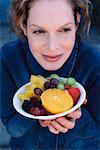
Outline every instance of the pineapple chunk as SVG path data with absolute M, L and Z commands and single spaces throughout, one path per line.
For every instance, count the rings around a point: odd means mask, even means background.
M 47 80 L 47 79 L 43 77 L 38 75 L 39 76 L 31 75 L 30 82 L 36 84 L 38 86 L 36 87 L 43 88 L 44 88 L 44 83 L 49 80 Z
M 25 96 L 25 94 L 24 93 L 20 93 L 18 96 L 18 99 L 22 102 L 25 100 L 29 100 L 29 98 Z
M 30 85 L 26 85 L 25 88 L 25 90 L 34 90 L 37 86 L 37 84 L 31 83 Z
M 25 97 L 30 98 L 34 96 L 35 96 L 35 94 L 33 90 L 26 90 L 24 94 L 25 94 Z

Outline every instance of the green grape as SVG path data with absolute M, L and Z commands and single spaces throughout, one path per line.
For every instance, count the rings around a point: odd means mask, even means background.
M 74 87 L 78 88 L 78 86 L 75 82 L 75 84 L 70 87 Z
M 60 83 L 57 85 L 57 88 L 63 90 L 64 88 L 64 84 Z
M 59 75 L 55 74 L 51 74 L 50 77 L 50 78 L 54 78 L 59 80 Z
M 66 84 L 66 80 L 65 80 L 61 78 L 59 79 L 59 83 Z
M 71 85 L 69 86 L 76 85 L 76 80 L 72 77 L 68 77 L 70 78 L 67 78 L 66 84 Z

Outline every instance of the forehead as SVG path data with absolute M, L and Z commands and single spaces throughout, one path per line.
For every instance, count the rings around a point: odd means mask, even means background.
M 33 23 L 42 26 L 40 25 L 44 26 L 53 24 L 52 25 L 52 26 L 56 24 L 58 24 L 60 27 L 60 23 L 62 25 L 67 23 L 68 22 L 74 22 L 74 16 L 72 6 L 69 0 L 35 0 L 32 4 L 32 5 L 29 11 L 29 15 L 28 19 L 31 25 L 31 23 Z

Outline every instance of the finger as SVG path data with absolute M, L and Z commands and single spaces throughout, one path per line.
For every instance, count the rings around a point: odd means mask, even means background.
M 66 119 L 65 117 L 60 117 L 55 120 L 59 123 L 59 124 L 65 128 L 70 129 L 74 128 L 75 124 L 75 121 Z
M 79 109 L 78 109 L 71 113 L 66 116 L 73 118 L 75 120 L 80 118 L 82 114 L 81 109 L 80 107 Z
M 60 124 L 56 121 L 55 120 L 51 122 L 51 124 L 56 130 L 60 132 L 65 133 L 68 131 L 68 128 L 66 128 Z
M 47 127 L 51 122 L 51 120 L 39 120 L 41 126 L 43 127 Z
M 52 125 L 49 125 L 48 127 L 50 132 L 54 133 L 55 134 L 59 134 L 59 131 L 55 129 Z
M 83 102 L 84 106 L 87 102 L 87 99 L 84 99 L 86 100 Z

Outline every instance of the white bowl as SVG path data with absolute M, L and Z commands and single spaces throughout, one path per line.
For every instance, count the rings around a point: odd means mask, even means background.
M 21 93 L 25 92 L 25 86 L 30 84 L 30 82 L 24 85 L 19 89 L 18 90 L 15 94 L 13 100 L 13 105 L 17 112 L 18 112 L 22 115 L 26 117 L 35 119 L 46 120 L 50 120 L 55 119 L 59 117 L 64 116 L 74 111 L 80 107 L 83 103 L 86 97 L 86 93 L 84 88 L 80 83 L 76 82 L 77 85 L 79 89 L 81 94 L 79 99 L 76 105 L 75 105 L 69 110 L 62 113 L 57 114 L 55 115 L 41 116 L 35 116 L 26 112 L 22 109 L 22 104 L 20 100 L 18 99 L 18 95 Z M 61 78 L 62 80 L 66 80 L 66 78 Z

